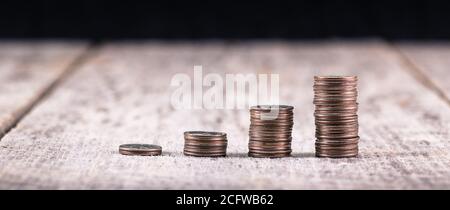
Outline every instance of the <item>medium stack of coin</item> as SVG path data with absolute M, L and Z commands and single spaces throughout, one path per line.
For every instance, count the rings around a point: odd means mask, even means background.
M 357 111 L 358 107 L 357 98 L 357 76 L 314 76 L 314 95 L 315 113 L 314 111 L 316 130 L 316 141 L 315 145 L 317 157 L 329 157 L 333 158 L 354 157 L 358 156 L 358 144 L 359 140 L 358 131 L 358 118 Z
M 249 145 L 249 151 L 248 155 L 251 157 L 267 157 L 271 158 L 280 157 L 289 157 L 292 151 L 291 146 L 292 136 L 291 136 L 293 124 L 293 107 L 284 105 L 275 106 L 265 105 L 261 105 L 259 106 L 254 106 L 250 108 L 250 116 Z
M 227 137 L 226 133 L 220 132 L 193 131 L 188 131 L 184 133 L 185 144 L 184 147 L 184 154 L 188 156 L 205 157 L 221 157 L 226 156 L 227 142 Z

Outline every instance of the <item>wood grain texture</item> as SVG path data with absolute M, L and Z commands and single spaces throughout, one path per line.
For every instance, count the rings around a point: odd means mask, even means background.
M 82 52 L 86 45 L 82 43 L 63 43 L 49 42 L 45 43 L 39 42 L 0 42 L 0 138 L 15 124 L 17 120 L 29 110 L 58 78 L 62 75 L 67 68 Z
M 431 82 L 439 89 L 439 91 L 450 106 L 450 42 L 426 42 L 422 43 L 401 43 L 397 44 L 397 48 L 400 49 L 401 53 L 414 65 L 421 71 L 423 72 L 424 76 L 430 78 Z
M 198 44 L 182 43 L 172 44 L 153 42 L 110 44 L 101 49 L 100 54 L 77 71 L 64 84 L 20 122 L 0 143 L 0 188 L 5 189 L 450 189 L 450 110 L 446 103 L 410 76 L 398 56 L 381 42 L 370 41 L 366 42 L 258 43 L 208 43 Z M 279 73 L 281 83 L 280 90 L 282 103 L 295 106 L 293 157 L 280 159 L 256 159 L 246 157 L 248 138 L 249 114 L 247 110 L 174 110 L 169 103 L 172 89 L 168 86 L 173 75 L 182 72 L 192 74 L 194 65 L 203 65 L 204 73 Z M 312 97 L 313 76 L 319 74 L 354 74 L 359 75 L 360 157 L 348 159 L 322 159 L 314 157 L 314 125 Z M 187 130 L 216 130 L 228 132 L 228 157 L 219 159 L 186 157 L 182 155 L 183 133 Z M 160 144 L 163 148 L 163 157 L 136 157 L 119 155 L 118 148 L 120 144 L 134 142 Z

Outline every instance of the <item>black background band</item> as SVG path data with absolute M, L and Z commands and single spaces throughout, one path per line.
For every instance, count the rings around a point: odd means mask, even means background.
M 346 38 L 365 37 L 382 37 L 388 39 L 450 39 L 450 5 L 448 1 L 426 0 L 404 0 L 388 1 L 378 0 L 344 1 L 319 0 L 309 1 L 209 1 L 145 1 L 129 0 L 125 1 L 103 0 L 67 0 L 63 1 L 51 0 L 6 0 L 0 2 L 0 38 L 86 38 L 99 40 L 104 39 L 124 39 L 143 38 L 172 39 L 263 39 L 267 38 L 298 39 L 306 39 L 342 37 Z

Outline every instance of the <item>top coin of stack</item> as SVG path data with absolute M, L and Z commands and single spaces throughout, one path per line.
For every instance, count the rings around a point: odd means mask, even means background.
M 291 136 L 293 124 L 293 107 L 284 105 L 275 106 L 265 105 L 261 105 L 259 106 L 254 106 L 250 108 L 251 121 L 249 133 L 249 151 L 248 155 L 251 157 L 285 157 L 290 156 L 291 151 L 291 144 L 292 138 Z M 276 116 L 271 116 L 273 112 Z
M 184 147 L 184 154 L 189 156 L 204 157 L 221 157 L 226 156 L 227 141 L 227 137 L 226 133 L 220 132 L 193 131 L 188 131 L 184 133 L 185 144 Z
M 314 95 L 315 113 L 314 111 L 316 130 L 316 156 L 321 157 L 330 157 L 334 158 L 345 157 L 354 157 L 358 155 L 358 144 L 359 140 L 358 131 L 358 118 L 357 111 L 358 107 L 357 98 L 357 76 L 314 76 Z

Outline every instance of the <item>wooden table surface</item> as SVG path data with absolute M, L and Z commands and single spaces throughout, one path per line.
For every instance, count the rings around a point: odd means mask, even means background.
M 296 42 L 271 41 L 267 42 L 168 42 L 148 41 L 93 44 L 85 42 L 46 41 L 42 42 L 2 41 L 0 48 L 0 189 L 450 189 L 450 43 L 388 43 L 381 40 Z M 177 73 L 192 73 L 194 65 L 203 65 L 203 73 L 278 73 L 280 77 L 281 104 L 295 105 L 293 157 L 278 159 L 258 159 L 246 157 L 248 138 L 249 115 L 247 110 L 176 110 L 170 106 L 170 79 Z M 313 76 L 322 74 L 353 74 L 359 77 L 359 94 L 360 154 L 358 158 L 332 159 L 314 157 Z M 220 130 L 228 133 L 229 144 L 227 158 L 196 158 L 182 156 L 183 134 L 185 130 Z M 158 157 L 136 157 L 119 155 L 117 149 L 120 144 L 134 142 L 160 144 L 163 148 L 163 155 Z

